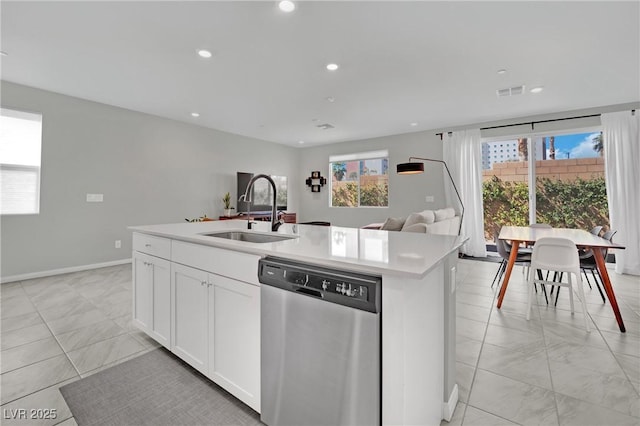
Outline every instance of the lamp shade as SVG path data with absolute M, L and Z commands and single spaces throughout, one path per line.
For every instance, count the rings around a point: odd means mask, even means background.
M 420 162 L 409 162 L 407 163 L 401 163 L 397 164 L 397 174 L 416 174 L 424 172 L 424 163 Z

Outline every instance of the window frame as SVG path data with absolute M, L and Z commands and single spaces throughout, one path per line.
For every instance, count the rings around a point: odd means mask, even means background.
M 37 165 L 29 164 L 5 163 L 0 163 L 0 174 L 2 171 L 35 172 L 36 177 L 34 190 L 35 197 L 33 210 L 25 211 L 5 211 L 3 199 L 0 197 L 0 217 L 9 216 L 40 215 L 41 201 L 41 179 L 42 159 L 43 137 L 43 126 L 44 118 L 42 112 L 27 111 L 8 106 L 0 106 L 0 116 L 16 118 L 39 122 L 39 156 Z
M 328 172 L 329 176 L 329 201 L 328 199 L 329 208 L 389 208 L 389 185 L 388 178 L 389 174 L 388 170 L 389 158 L 389 153 L 387 149 L 374 151 L 337 155 L 333 155 L 329 156 Z M 365 206 L 361 205 L 361 176 L 362 162 L 371 160 L 387 160 L 387 166 L 386 172 L 387 178 L 387 204 L 383 206 Z M 358 161 L 357 176 L 357 206 L 333 206 L 333 192 L 334 182 L 333 163 L 342 163 L 355 162 Z M 384 174 L 380 174 L 382 177 Z
M 512 141 L 519 138 L 527 139 L 527 151 L 534 154 L 528 156 L 527 164 L 528 208 L 528 220 L 530 224 L 536 223 L 536 216 L 538 207 L 537 202 L 536 186 L 535 183 L 538 176 L 538 171 L 536 167 L 536 161 L 541 161 L 535 157 L 537 153 L 535 148 L 535 144 L 540 138 L 554 136 L 559 136 L 594 133 L 602 133 L 602 126 L 598 125 L 587 125 L 583 127 L 569 127 L 565 129 L 548 129 L 536 131 L 520 132 L 514 135 L 506 135 L 482 137 L 480 141 L 481 145 L 493 143 L 495 144 L 502 141 Z M 513 157 L 518 161 L 519 156 L 517 154 Z M 483 210 L 483 221 L 485 212 Z M 494 164 L 487 161 L 490 165 Z

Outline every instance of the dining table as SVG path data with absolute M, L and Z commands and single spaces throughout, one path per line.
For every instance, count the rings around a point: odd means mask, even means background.
M 624 249 L 625 247 L 600 237 L 582 229 L 562 228 L 544 228 L 525 226 L 502 226 L 498 238 L 502 240 L 510 241 L 512 246 L 503 282 L 498 296 L 497 309 L 501 308 L 506 292 L 513 267 L 516 262 L 519 246 L 534 245 L 537 240 L 544 237 L 552 237 L 570 239 L 578 249 L 592 250 L 595 258 L 597 268 L 602 278 L 602 283 L 621 332 L 626 332 L 624 324 L 610 279 L 603 254 L 603 249 Z

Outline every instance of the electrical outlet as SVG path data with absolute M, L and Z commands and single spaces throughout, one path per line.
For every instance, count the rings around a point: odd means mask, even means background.
M 425 201 L 428 202 L 434 202 L 434 196 L 427 195 L 425 198 Z
M 115 240 L 115 247 L 116 249 L 120 249 L 121 247 L 121 240 Z

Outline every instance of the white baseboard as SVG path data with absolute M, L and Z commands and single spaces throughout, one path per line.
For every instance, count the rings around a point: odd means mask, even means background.
M 450 421 L 452 417 L 458 401 L 458 388 L 457 384 L 455 384 L 447 402 L 443 402 L 442 407 L 442 416 L 445 421 Z
M 113 261 L 79 266 L 37 272 L 4 277 L 0 277 L 0 283 L 5 283 L 19 281 L 63 274 L 88 270 L 131 263 L 131 258 Z

